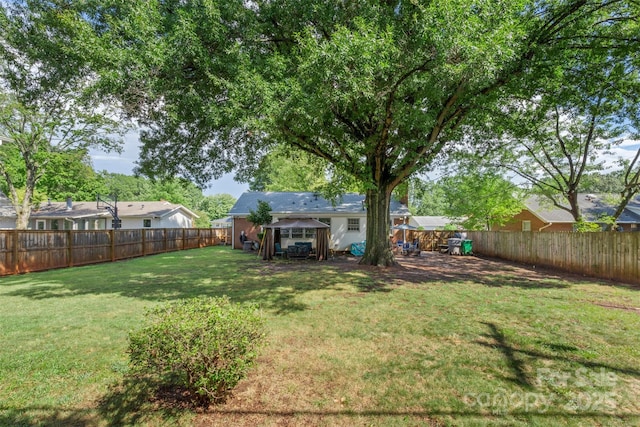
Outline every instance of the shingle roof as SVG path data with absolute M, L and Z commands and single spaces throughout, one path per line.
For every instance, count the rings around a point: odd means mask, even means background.
M 277 215 L 288 214 L 293 215 L 300 214 L 311 215 L 343 213 L 358 213 L 365 214 L 364 206 L 365 196 L 351 193 L 343 195 L 334 205 L 328 200 L 319 195 L 309 192 L 245 192 L 240 197 L 230 211 L 230 215 L 237 216 L 244 216 L 257 209 L 258 201 L 263 201 L 268 203 L 272 209 L 271 213 Z M 400 216 L 409 215 L 408 207 L 392 199 L 390 206 L 390 213 L 394 216 Z
M 578 195 L 578 204 L 585 219 L 589 221 L 596 221 L 601 215 L 612 215 L 615 211 L 615 202 L 609 200 L 611 196 L 599 194 L 590 194 L 582 193 Z M 552 205 L 550 201 L 540 196 L 532 196 L 524 202 L 527 208 L 545 222 L 552 223 L 571 223 L 575 222 L 572 215 L 567 211 Z M 630 202 L 618 219 L 617 223 L 636 223 L 640 222 L 640 196 Z M 563 206 L 568 206 L 568 204 L 563 204 Z
M 55 218 L 66 217 L 75 218 L 105 216 L 110 216 L 110 214 L 105 208 L 98 209 L 95 202 L 72 202 L 72 209 L 68 211 L 66 202 L 51 202 L 42 204 L 39 209 L 33 211 L 31 217 L 34 218 Z M 184 210 L 188 214 L 197 217 L 197 215 L 181 205 L 171 203 L 164 201 L 149 201 L 137 202 L 119 201 L 117 204 L 119 217 L 164 217 L 172 213 L 177 210 Z
M 455 222 L 451 219 L 443 216 L 412 216 L 412 218 L 419 226 L 424 227 L 436 227 L 441 228 L 453 223 Z
M 0 192 L 0 217 L 11 218 L 15 218 L 16 216 L 15 210 L 11 202 L 6 195 Z

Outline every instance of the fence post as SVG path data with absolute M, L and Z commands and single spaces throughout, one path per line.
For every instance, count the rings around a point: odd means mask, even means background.
M 19 272 L 19 261 L 18 257 L 19 253 L 18 249 L 19 247 L 18 243 L 19 237 L 19 233 L 17 229 L 13 232 L 13 236 L 14 234 L 12 251 L 13 255 L 13 266 L 14 274 L 18 274 Z
M 67 230 L 68 245 L 68 249 L 69 267 L 73 267 L 73 237 L 72 230 Z
M 112 230 L 109 230 L 110 242 L 110 257 L 112 262 L 115 262 L 116 258 L 115 243 L 115 238 L 116 238 L 114 229 L 110 229 Z
M 164 246 L 163 251 L 166 252 L 168 251 L 168 241 L 167 232 L 167 228 L 164 228 L 163 231 L 163 242 Z
M 185 228 L 182 228 L 182 250 L 186 249 L 186 235 Z
M 142 230 L 142 255 L 145 256 L 146 256 L 146 238 L 147 230 L 143 229 Z

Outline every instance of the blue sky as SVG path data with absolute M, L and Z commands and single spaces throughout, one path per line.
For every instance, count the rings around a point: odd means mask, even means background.
M 119 173 L 129 175 L 133 175 L 133 170 L 138 159 L 140 141 L 136 132 L 131 132 L 126 135 L 122 154 L 114 153 L 106 153 L 96 150 L 89 151 L 92 159 L 94 170 L 99 171 L 105 170 L 112 173 Z M 234 181 L 232 173 L 223 176 L 219 179 L 211 182 L 208 187 L 203 190 L 204 195 L 210 195 L 226 193 L 238 198 L 243 192 L 248 191 L 248 184 L 241 184 Z
M 91 151 L 93 166 L 96 171 L 100 171 L 105 170 L 112 173 L 120 173 L 129 175 L 133 175 L 133 170 L 138 157 L 140 141 L 136 132 L 126 134 L 124 148 L 122 154 L 112 153 L 106 153 L 99 151 Z M 241 184 L 234 181 L 232 173 L 223 176 L 219 179 L 211 182 L 208 187 L 203 190 L 205 195 L 210 195 L 224 193 L 230 194 L 237 199 L 243 192 L 248 191 L 248 184 Z M 632 159 L 640 146 L 640 141 L 635 140 L 627 140 L 612 149 L 612 154 L 601 157 L 611 165 L 620 157 Z

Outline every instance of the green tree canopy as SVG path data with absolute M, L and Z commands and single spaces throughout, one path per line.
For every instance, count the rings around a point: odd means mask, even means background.
M 65 156 L 93 147 L 109 150 L 120 148 L 122 127 L 110 110 L 95 93 L 88 90 L 89 82 L 97 77 L 84 64 L 69 41 L 68 21 L 45 14 L 40 14 L 36 5 L 14 2 L 8 3 L 2 2 L 0 6 L 0 134 L 9 138 L 0 148 L 0 176 L 3 180 L 3 186 L 12 202 L 17 215 L 16 228 L 23 229 L 27 227 L 32 207 L 34 192 L 48 169 L 59 169 L 58 161 Z M 50 180 L 46 185 L 51 189 L 56 186 Z
M 230 210 L 236 202 L 236 198 L 229 194 L 218 194 L 207 196 L 203 199 L 199 207 L 200 210 L 205 211 L 212 220 L 222 218 L 228 215 Z
M 445 216 L 447 211 L 447 202 L 445 189 L 441 182 L 423 180 L 416 178 L 412 178 L 410 186 L 409 203 L 409 208 L 412 214 L 420 216 Z
M 98 39 L 91 64 L 101 72 L 101 85 L 148 129 L 143 136 L 141 167 L 149 173 L 182 174 L 203 181 L 235 167 L 257 164 L 257 158 L 274 142 L 291 146 L 326 160 L 339 174 L 349 174 L 365 188 L 367 205 L 367 248 L 362 263 L 387 265 L 395 263 L 387 243 L 391 192 L 413 174 L 423 170 L 453 141 L 461 141 L 468 128 L 487 126 L 488 112 L 522 86 L 535 87 L 546 78 L 563 80 L 553 70 L 564 63 L 598 60 L 618 62 L 638 47 L 637 3 L 628 1 L 567 0 L 472 2 L 466 0 L 329 2 L 313 0 L 266 1 L 217 0 L 112 2 L 104 0 L 75 6 L 99 7 L 81 10 L 82 25 L 91 25 Z
M 95 172 L 92 166 L 90 157 L 86 149 L 79 149 L 77 150 L 70 150 L 60 153 L 51 153 L 44 174 L 39 183 L 38 188 L 49 198 L 53 200 L 62 201 L 69 197 L 75 200 L 82 201 L 90 201 L 95 199 L 97 194 L 106 194 L 106 186 L 101 176 Z
M 521 189 L 495 171 L 489 170 L 468 170 L 453 177 L 444 179 L 442 183 L 446 201 L 445 216 L 458 219 L 461 225 L 468 230 L 491 230 L 495 227 L 503 225 L 511 219 L 522 210 L 524 193 Z

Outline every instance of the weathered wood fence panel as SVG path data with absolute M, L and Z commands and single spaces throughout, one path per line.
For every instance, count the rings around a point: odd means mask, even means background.
M 219 231 L 214 229 L 128 229 L 124 230 L 60 231 L 0 230 L 0 276 L 97 263 L 114 261 L 166 252 L 217 245 L 223 242 Z
M 630 232 L 607 232 L 589 233 L 553 232 L 536 233 L 532 232 L 468 232 L 468 238 L 473 241 L 473 251 L 480 254 L 533 265 L 548 266 L 579 274 L 629 283 L 640 283 L 640 233 Z
M 449 238 L 453 237 L 455 231 L 445 230 L 412 230 L 407 232 L 407 241 L 412 242 L 414 238 L 419 238 L 419 249 L 426 251 L 438 251 L 440 245 L 446 245 Z

